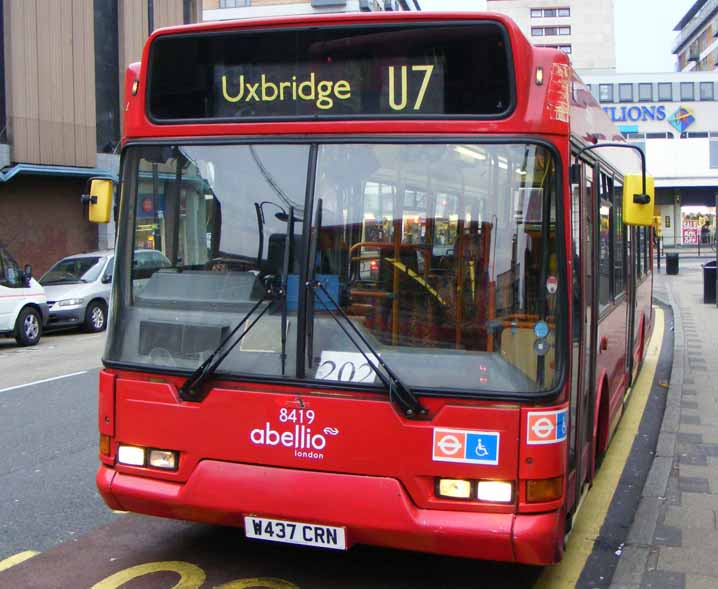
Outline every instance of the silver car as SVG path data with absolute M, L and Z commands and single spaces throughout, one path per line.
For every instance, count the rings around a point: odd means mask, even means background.
M 111 249 L 70 256 L 62 259 L 52 266 L 38 281 L 44 287 L 49 307 L 49 318 L 46 328 L 79 327 L 90 332 L 98 332 L 106 329 L 113 269 L 114 253 Z

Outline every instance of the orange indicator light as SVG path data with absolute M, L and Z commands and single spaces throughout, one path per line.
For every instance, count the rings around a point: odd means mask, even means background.
M 532 503 L 552 501 L 558 499 L 562 496 L 563 486 L 563 477 L 559 476 L 551 479 L 527 480 L 527 502 Z

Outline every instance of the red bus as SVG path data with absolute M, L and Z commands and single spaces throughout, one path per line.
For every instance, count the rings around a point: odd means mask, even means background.
M 250 538 L 343 550 L 360 543 L 465 557 L 538 564 L 558 562 L 581 497 L 613 432 L 651 326 L 650 202 L 634 150 L 594 145 L 623 141 L 559 50 L 532 47 L 511 19 L 495 14 L 388 13 L 297 17 L 202 24 L 155 31 L 127 75 L 115 273 L 109 329 L 99 393 L 100 466 L 96 484 L 112 509 L 241 527 Z M 89 209 L 97 222 L 108 219 L 111 186 L 96 180 Z

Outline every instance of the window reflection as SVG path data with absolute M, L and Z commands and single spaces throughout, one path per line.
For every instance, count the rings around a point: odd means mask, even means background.
M 409 145 L 356 146 L 334 145 L 320 147 L 317 175 L 317 205 L 321 204 L 316 273 L 333 285 L 344 310 L 389 357 L 396 353 L 395 364 L 402 378 L 421 386 L 436 379 L 436 386 L 463 388 L 532 388 L 550 386 L 555 373 L 556 289 L 546 290 L 557 278 L 554 165 L 547 151 L 537 146 Z M 311 369 L 316 371 L 334 353 L 358 352 L 346 338 L 336 334 L 324 307 L 317 304 L 314 340 L 310 351 Z
M 118 264 L 132 279 L 115 281 L 116 312 L 107 355 L 108 360 L 194 370 L 257 302 L 266 298 L 269 310 L 220 365 L 220 372 L 233 375 L 302 376 L 311 379 L 377 383 L 375 376 L 331 314 L 338 304 L 408 386 L 463 390 L 534 391 L 549 389 L 557 383 L 557 335 L 560 331 L 558 252 L 555 161 L 546 147 L 518 144 L 379 144 L 174 146 L 129 148 L 126 182 L 130 233 Z M 330 295 L 307 293 L 302 277 L 309 272 Z M 310 185 L 308 173 L 311 149 L 317 149 L 316 171 Z M 296 358 L 299 343 L 306 344 L 306 357 Z M 312 210 L 304 209 L 308 195 Z

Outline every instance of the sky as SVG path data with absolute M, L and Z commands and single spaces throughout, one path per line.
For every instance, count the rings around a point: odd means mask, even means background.
M 670 53 L 676 36 L 673 28 L 696 0 L 614 0 L 616 25 L 615 26 L 617 51 L 617 71 L 623 73 L 646 72 L 666 72 L 675 70 L 675 57 Z M 421 10 L 484 10 L 486 5 L 485 0 L 420 0 Z M 592 0 L 578 0 L 587 2 Z

